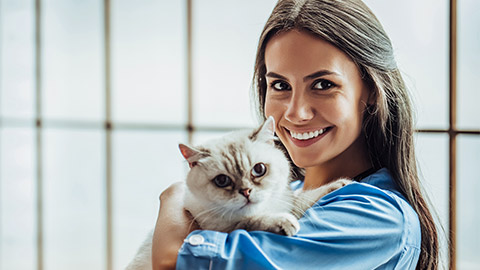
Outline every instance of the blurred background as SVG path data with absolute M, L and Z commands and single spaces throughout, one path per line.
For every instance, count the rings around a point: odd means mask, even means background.
M 254 126 L 258 124 L 249 101 L 256 45 L 262 28 L 276 1 L 272 0 L 135 0 L 0 0 L 0 269 L 123 269 L 154 225 L 159 205 L 158 196 L 169 184 L 184 179 L 187 168 L 177 148 L 178 143 L 196 143 L 234 129 Z M 475 198 L 480 191 L 480 94 L 478 80 L 480 61 L 480 0 L 406 0 L 402 1 L 368 0 L 367 4 L 377 15 L 392 39 L 399 65 L 411 90 L 417 109 L 417 127 L 416 144 L 419 164 L 426 189 L 438 214 L 438 222 L 445 229 L 442 244 L 444 269 L 480 269 L 478 252 L 480 213 Z M 453 251 L 449 259 L 449 245 Z

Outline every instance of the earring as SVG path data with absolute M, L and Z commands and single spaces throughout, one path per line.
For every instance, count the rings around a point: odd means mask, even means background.
M 366 108 L 367 113 L 371 115 L 372 115 L 376 114 L 378 110 L 376 106 L 374 105 L 367 105 Z
M 374 104 L 368 104 L 364 101 L 361 102 L 363 103 L 365 107 L 365 112 L 366 110 L 369 115 L 373 115 L 376 114 L 378 109 L 377 108 Z

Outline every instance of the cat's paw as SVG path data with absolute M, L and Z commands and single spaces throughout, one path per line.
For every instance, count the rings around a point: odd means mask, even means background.
M 298 221 L 292 214 L 286 213 L 281 214 L 265 215 L 245 220 L 237 224 L 236 229 L 244 229 L 248 231 L 266 231 L 287 236 L 291 236 L 296 234 L 300 228 Z
M 271 232 L 279 234 L 288 236 L 292 236 L 294 235 L 299 231 L 300 227 L 298 220 L 293 215 L 289 214 L 278 214 L 280 215 L 273 216 L 271 222 L 268 227 L 264 230 Z
M 347 179 L 339 179 L 335 181 L 328 184 L 324 186 L 326 190 L 326 193 L 329 193 L 341 188 L 347 185 L 352 183 L 354 181 Z

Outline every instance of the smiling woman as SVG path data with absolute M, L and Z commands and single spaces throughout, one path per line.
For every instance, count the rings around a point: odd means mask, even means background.
M 260 33 L 277 0 L 209 1 L 152 1 L 0 0 L 0 269 L 121 269 L 129 262 L 155 222 L 159 193 L 173 182 L 183 179 L 187 166 L 177 149 L 178 142 L 197 144 L 230 130 L 254 126 L 255 122 L 248 105 L 253 63 Z M 449 239 L 439 239 L 443 257 L 440 269 L 480 269 L 478 252 L 480 213 L 475 207 L 480 189 L 480 112 L 477 74 L 480 63 L 480 41 L 478 33 L 480 0 L 414 0 L 392 1 L 364 0 L 381 22 L 392 41 L 399 69 L 413 95 L 416 107 L 415 148 L 421 170 L 421 178 Z M 314 92 L 346 91 L 338 79 L 346 74 L 339 69 L 324 66 L 293 75 L 283 71 L 262 71 L 258 69 L 255 88 L 263 121 L 265 104 L 260 102 L 270 90 L 293 93 L 299 90 L 294 80 Z M 321 145 L 343 127 L 325 110 L 315 105 L 313 120 L 288 131 L 289 123 L 283 118 L 285 146 L 289 145 L 298 163 L 313 164 L 323 160 L 301 160 L 298 150 Z M 355 63 L 362 78 L 368 74 L 355 54 L 362 52 L 339 44 L 334 35 L 319 36 L 307 30 L 292 29 L 309 23 L 301 10 L 304 1 L 296 1 L 289 5 L 295 12 L 279 12 L 269 21 L 272 31 L 266 30 L 263 44 L 270 46 L 290 29 L 332 46 Z M 285 248 L 285 242 L 275 242 L 256 233 L 243 233 L 239 239 L 233 234 L 214 234 L 228 240 L 247 239 L 251 245 L 217 245 L 234 256 L 263 242 L 279 245 L 260 245 L 265 255 L 269 247 L 281 252 L 280 257 L 290 260 L 295 270 L 301 266 Z M 375 58 L 375 51 L 381 51 L 385 39 L 363 40 L 353 35 L 359 27 L 339 29 L 353 34 L 348 42 L 358 48 L 374 48 L 369 57 L 373 65 L 383 71 L 382 61 L 391 57 Z M 337 257 L 324 258 L 312 247 L 297 257 L 313 264 L 312 257 L 322 259 L 317 264 L 327 268 Z M 320 231 L 318 226 L 306 232 L 311 221 L 330 222 L 322 216 L 309 215 L 302 224 L 304 233 L 297 236 L 313 236 Z M 194 239 L 212 240 L 208 232 L 198 231 L 203 237 L 185 238 L 184 249 L 203 247 Z M 379 138 L 383 131 L 380 124 L 375 128 L 361 130 L 361 136 Z M 369 114 L 384 114 L 381 108 L 367 107 L 365 123 L 378 121 Z M 370 170 L 355 177 L 365 183 L 374 183 Z M 378 143 L 377 152 L 388 156 L 391 144 Z M 260 261 L 263 257 L 249 252 L 244 262 Z M 449 90 L 457 96 L 457 108 L 449 106 Z M 259 55 L 258 60 L 278 61 L 289 56 L 285 54 L 278 60 Z M 345 12 L 335 24 L 352 18 Z M 218 263 L 231 261 L 224 258 L 212 262 L 212 269 Z M 293 53 L 312 55 L 314 51 L 298 51 Z M 107 148 L 106 132 L 113 134 Z M 105 86 L 109 81 L 111 88 L 108 96 Z M 241 191 L 244 197 L 251 193 L 248 189 Z M 317 240 L 325 240 L 325 234 L 319 234 Z M 262 86 L 268 79 L 275 84 Z M 105 184 L 110 176 L 112 185 Z M 335 223 L 340 218 L 330 216 Z
M 255 69 L 255 80 L 257 88 L 258 108 L 260 115 L 267 115 L 269 111 L 269 89 L 267 73 L 279 67 L 290 67 L 275 59 L 269 58 L 269 53 L 275 52 L 275 43 L 281 43 L 286 51 L 281 57 L 289 59 L 288 55 L 294 55 L 306 61 L 305 68 L 301 68 L 297 58 L 290 60 L 294 67 L 288 74 L 293 82 L 291 101 L 285 102 L 288 106 L 281 110 L 279 123 L 283 120 L 286 136 L 279 135 L 283 145 L 288 151 L 295 165 L 300 166 L 295 159 L 295 153 L 310 155 L 305 172 L 305 184 L 312 183 L 320 184 L 331 181 L 329 174 L 338 174 L 350 177 L 359 168 L 373 168 L 366 171 L 387 168 L 391 174 L 392 180 L 398 191 L 413 208 L 418 216 L 422 233 L 418 269 L 429 269 L 438 267 L 438 243 L 436 229 L 431 213 L 423 196 L 417 170 L 413 139 L 413 112 L 408 92 L 395 60 L 392 46 L 389 38 L 379 21 L 363 2 L 358 0 L 330 2 L 326 1 L 313 2 L 314 1 L 280 1 L 268 21 L 260 38 Z M 293 129 L 295 125 L 309 128 L 309 125 L 327 125 L 331 130 L 321 136 L 331 138 L 330 144 L 322 145 L 322 139 L 308 147 L 314 147 L 318 144 L 317 152 L 303 153 L 299 147 L 293 147 L 295 139 L 289 139 L 288 127 Z M 326 90 L 317 90 L 311 87 L 305 88 L 307 84 L 298 86 L 298 80 L 320 68 L 341 73 L 348 83 L 343 82 Z M 295 45 L 294 32 L 301 32 L 297 38 L 310 45 Z M 321 92 L 333 98 L 321 99 L 311 93 Z M 352 136 L 341 134 L 353 129 Z M 333 55 L 321 54 L 327 50 Z M 316 58 L 316 61 L 309 61 L 308 57 Z M 299 52 L 300 48 L 309 50 Z M 303 102 L 297 101 L 303 97 Z
M 343 52 L 329 43 L 306 32 L 294 30 L 277 35 L 268 42 L 265 51 L 265 59 L 267 87 L 265 102 L 265 116 L 273 115 L 277 123 L 277 134 L 288 151 L 294 163 L 301 168 L 315 167 L 316 174 L 322 174 L 306 178 L 304 183 L 305 187 L 314 188 L 341 177 L 353 177 L 371 167 L 366 146 L 365 138 L 360 136 L 364 111 L 366 110 L 369 96 L 371 92 L 367 88 L 355 63 Z
M 306 191 L 329 183 L 344 176 L 357 181 L 327 195 L 306 211 L 299 221 L 300 228 L 295 236 L 280 236 L 265 232 L 236 230 L 232 232 L 198 231 L 191 232 L 188 227 L 191 219 L 178 214 L 181 209 L 175 186 L 162 193 L 160 211 L 152 248 L 154 268 L 168 268 L 187 269 L 194 266 L 212 269 L 315 269 L 320 265 L 326 269 L 437 269 L 438 243 L 435 225 L 420 188 L 413 145 L 413 128 L 412 109 L 406 87 L 397 66 L 390 41 L 378 20 L 361 0 L 316 1 L 280 0 L 272 12 L 261 35 L 257 53 L 254 80 L 260 118 L 274 117 L 276 124 L 276 134 L 295 166 L 305 170 L 304 176 L 300 175 L 301 182 L 294 185 L 294 189 Z M 183 240 L 201 236 L 205 244 L 192 244 Z M 176 230 L 176 235 L 165 233 Z

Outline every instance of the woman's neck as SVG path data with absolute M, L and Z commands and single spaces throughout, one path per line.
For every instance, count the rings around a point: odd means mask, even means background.
M 363 139 L 359 138 L 348 148 L 342 153 L 333 159 L 313 167 L 305 168 L 305 172 L 304 189 L 312 189 L 316 188 L 340 178 L 347 178 L 351 179 L 372 167 L 368 154 L 366 144 Z

